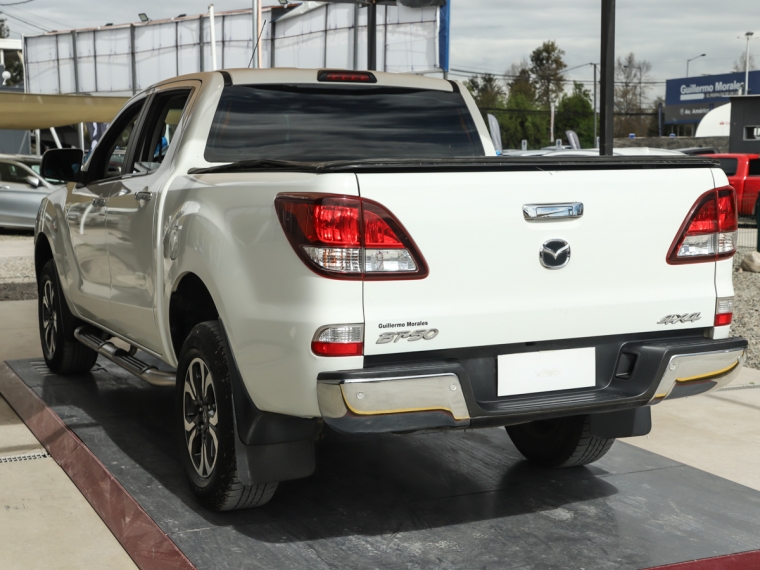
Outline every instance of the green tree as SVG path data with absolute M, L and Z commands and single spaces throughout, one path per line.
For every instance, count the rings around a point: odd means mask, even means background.
M 9 37 L 10 30 L 7 24 L 7 19 L 3 18 L 0 18 L 0 39 L 7 38 Z
M 575 131 L 579 138 L 582 147 L 591 148 L 595 147 L 594 134 L 594 119 L 591 92 L 578 82 L 574 82 L 572 94 L 563 94 L 557 106 L 555 118 L 555 132 L 557 137 L 565 139 L 565 131 L 570 130 Z
M 507 72 L 507 77 L 510 77 L 509 86 L 509 96 L 523 95 L 528 101 L 535 102 L 536 98 L 536 91 L 531 78 L 529 62 L 524 57 L 523 60 L 513 64 Z
M 476 75 L 464 83 L 471 93 L 479 108 L 496 108 L 504 106 L 505 92 L 494 75 L 485 73 L 481 76 Z
M 530 54 L 530 71 L 538 102 L 544 109 L 548 109 L 551 103 L 556 103 L 560 96 L 564 91 L 564 79 L 563 70 L 567 67 L 563 60 L 564 50 L 560 49 L 556 42 L 552 40 L 545 42 Z
M 494 113 L 499 121 L 501 127 L 503 144 L 504 148 L 520 149 L 522 140 L 527 140 L 529 148 L 534 149 L 545 145 L 548 141 L 548 135 L 549 119 L 547 114 L 540 111 L 534 100 L 519 90 L 511 90 L 507 103 L 508 111 L 498 113 Z
M 649 89 L 648 85 L 651 63 L 646 60 L 637 60 L 633 52 L 625 56 L 617 59 L 615 69 L 615 94 L 614 99 L 615 113 L 622 114 L 615 119 L 615 137 L 627 137 L 630 133 L 634 133 L 638 136 L 644 136 L 648 129 L 648 117 L 639 114 L 648 111 L 647 93 Z

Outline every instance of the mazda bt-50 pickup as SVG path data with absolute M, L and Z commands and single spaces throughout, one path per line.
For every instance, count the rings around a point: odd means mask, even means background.
M 315 438 L 323 427 L 352 434 L 503 427 L 526 459 L 551 468 L 584 465 L 603 457 L 616 438 L 649 433 L 652 405 L 718 388 L 735 378 L 743 363 L 746 340 L 728 337 L 733 308 L 732 265 L 737 233 L 736 195 L 715 160 L 689 156 L 589 157 L 552 153 L 536 157 L 497 157 L 482 116 L 461 83 L 410 75 L 335 70 L 243 69 L 188 75 L 159 83 L 130 99 L 84 164 L 79 149 L 52 150 L 43 155 L 42 175 L 68 183 L 44 199 L 36 223 L 35 261 L 39 288 L 39 327 L 45 362 L 57 374 L 86 373 L 100 354 L 153 385 L 176 387 L 175 431 L 190 486 L 203 504 L 218 511 L 261 505 L 271 498 L 279 482 L 308 476 L 315 470 Z

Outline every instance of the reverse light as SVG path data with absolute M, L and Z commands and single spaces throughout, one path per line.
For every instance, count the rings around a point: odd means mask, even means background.
M 323 194 L 295 193 L 278 195 L 275 201 L 275 208 L 282 227 L 291 245 L 302 260 L 313 270 L 321 275 L 337 279 L 372 280 L 403 279 L 421 279 L 428 275 L 427 267 L 419 251 L 399 221 L 382 205 L 367 199 L 350 196 Z
M 730 325 L 732 321 L 733 305 L 734 297 L 725 297 L 723 298 L 718 298 L 716 302 L 716 309 L 715 313 L 714 326 L 723 326 Z
M 363 325 L 357 324 L 351 325 L 333 325 L 322 327 L 317 331 L 311 344 L 312 351 L 319 356 L 361 356 L 363 353 Z
M 672 264 L 714 261 L 732 257 L 735 253 L 738 234 L 738 214 L 734 189 L 730 186 L 709 191 L 701 196 L 694 205 L 679 231 L 668 253 L 667 262 Z

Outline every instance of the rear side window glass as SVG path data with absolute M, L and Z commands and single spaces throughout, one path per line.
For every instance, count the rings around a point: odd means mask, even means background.
M 158 169 L 166 156 L 173 140 L 185 107 L 191 93 L 191 89 L 179 89 L 157 94 L 152 101 L 151 105 L 141 132 L 134 159 L 133 173 L 151 173 Z
M 484 151 L 475 124 L 461 94 L 455 92 L 357 85 L 240 85 L 225 87 L 215 115 L 204 156 L 208 162 L 230 162 L 255 159 L 306 161 L 350 160 L 376 158 L 422 158 L 468 156 L 484 156 Z
M 749 169 L 748 176 L 760 176 L 760 159 L 753 159 L 749 161 Z
M 719 158 L 720 166 L 727 176 L 732 176 L 736 174 L 738 165 L 738 159 L 734 158 Z

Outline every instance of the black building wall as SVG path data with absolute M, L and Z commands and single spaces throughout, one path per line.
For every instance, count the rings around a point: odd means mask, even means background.
M 760 154 L 760 95 L 751 95 L 731 97 L 731 124 L 729 142 L 729 153 L 747 153 Z

